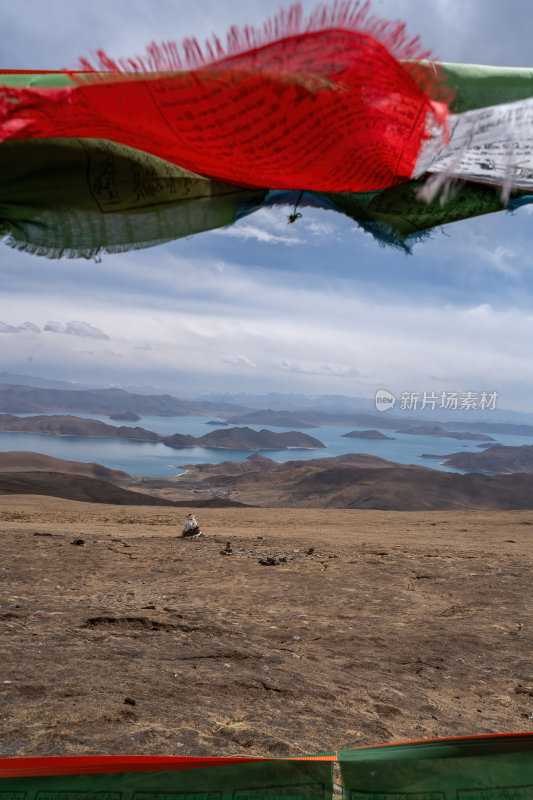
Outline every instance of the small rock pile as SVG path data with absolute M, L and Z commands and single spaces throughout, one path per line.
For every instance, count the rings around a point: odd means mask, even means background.
M 197 538 L 203 534 L 193 514 L 188 514 L 181 534 L 181 538 Z

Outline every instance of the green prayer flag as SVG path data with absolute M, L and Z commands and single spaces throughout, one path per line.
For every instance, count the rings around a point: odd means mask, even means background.
M 243 205 L 260 205 L 267 192 L 230 186 L 196 175 L 156 157 L 103 139 L 37 139 L 33 140 L 6 142 L 0 145 L 0 234 L 7 238 L 7 244 L 34 253 L 49 256 L 91 257 L 101 251 L 116 252 L 154 245 L 233 223 L 238 210 Z
M 502 735 L 433 740 L 339 751 L 338 756 L 342 775 L 344 800 L 533 800 L 533 734 Z

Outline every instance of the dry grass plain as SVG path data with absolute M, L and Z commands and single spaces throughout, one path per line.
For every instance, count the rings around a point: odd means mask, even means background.
M 206 537 L 188 542 L 177 538 L 188 509 L 97 505 L 42 496 L 1 496 L 0 501 L 1 562 L 0 567 L 0 752 L 2 756 L 89 753 L 218 754 L 283 755 L 407 739 L 494 732 L 523 731 L 533 729 L 532 592 L 533 512 L 403 512 L 252 508 L 200 509 L 197 515 Z M 287 560 L 268 567 L 258 562 L 268 556 Z M 229 540 L 232 553 L 221 555 Z

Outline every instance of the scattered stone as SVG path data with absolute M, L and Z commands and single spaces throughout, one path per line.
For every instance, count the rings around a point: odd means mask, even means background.
M 124 704 L 132 706 L 136 706 L 136 702 L 135 699 L 128 697 L 127 696 L 124 700 Z
M 230 541 L 226 541 L 226 548 L 222 549 L 219 551 L 221 555 L 228 555 L 233 553 L 233 552 Z
M 533 696 L 533 687 L 529 686 L 518 685 L 514 690 L 516 694 L 526 694 L 530 696 Z
M 74 545 L 78 546 L 82 546 L 85 544 L 85 540 L 82 538 L 77 538 L 73 540 L 72 540 L 71 544 Z
M 259 564 L 264 565 L 279 565 L 280 561 L 277 557 L 269 556 L 264 558 L 259 559 Z
M 311 555 L 313 554 L 315 549 L 314 547 L 310 547 L 306 552 L 306 555 Z

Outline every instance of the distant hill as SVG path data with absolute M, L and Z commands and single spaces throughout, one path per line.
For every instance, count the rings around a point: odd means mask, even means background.
M 223 415 L 232 424 L 258 424 L 273 425 L 279 427 L 287 427 L 310 428 L 325 425 L 335 425 L 344 424 L 354 426 L 378 426 L 383 419 L 376 414 L 360 414 L 352 412 L 331 412 L 319 410 L 302 410 L 296 411 L 284 410 L 262 409 L 255 412 Z M 391 419 L 387 417 L 387 422 L 380 427 L 392 428 Z M 396 422 L 400 424 L 402 420 L 397 418 Z
M 172 447 L 186 447 L 197 446 L 212 447 L 236 450 L 281 450 L 291 448 L 302 448 L 306 449 L 325 448 L 324 444 L 317 439 L 306 434 L 296 431 L 290 431 L 286 433 L 275 433 L 266 429 L 256 431 L 248 427 L 231 427 L 212 431 L 200 437 L 178 434 L 163 438 L 165 445 Z
M 227 413 L 241 413 L 244 408 L 230 404 L 181 400 L 170 395 L 148 395 L 134 394 L 118 389 L 71 390 L 8 384 L 0 384 L 0 412 L 21 413 L 58 412 L 81 412 L 109 416 L 113 414 L 128 412 L 144 415 L 171 416 L 202 415 L 218 415 L 222 412 Z
M 290 411 L 276 411 L 271 409 L 254 411 L 244 415 L 240 415 L 231 418 L 231 422 L 241 424 L 248 425 L 252 424 L 256 425 L 265 424 L 277 427 L 298 428 L 310 428 L 319 427 L 318 423 L 312 421 L 309 417 L 308 412 L 301 413 Z
M 0 414 L 0 431 L 9 432 L 20 432 L 53 435 L 99 437 L 122 438 L 155 442 L 161 441 L 162 437 L 158 434 L 139 427 L 109 425 L 98 420 L 81 418 L 68 415 L 19 417 L 11 414 Z
M 128 421 L 133 422 L 138 421 L 142 418 L 137 414 L 130 411 L 126 411 L 124 412 L 119 412 L 109 415 L 109 419 L 115 421 Z
M 98 479 L 119 485 L 123 482 L 131 480 L 131 476 L 126 472 L 110 469 L 93 462 L 89 463 L 83 462 L 70 461 L 28 451 L 10 451 L 8 452 L 0 452 L 0 473 L 7 472 L 35 472 L 39 471 L 81 475 Z
M 459 422 L 453 423 L 453 427 L 458 430 L 484 431 L 489 433 L 528 436 L 533 436 L 533 425 L 527 424 L 521 424 L 498 422 L 492 422 L 488 421 L 466 422 Z
M 75 389 L 76 385 L 73 382 L 56 380 L 22 374 L 16 374 L 3 371 L 0 374 L 0 384 L 25 385 L 35 387 L 61 389 Z
M 356 454 L 327 458 L 279 463 L 256 454 L 245 461 L 185 466 L 187 473 L 171 478 L 138 478 L 97 465 L 62 461 L 31 453 L 8 453 L 0 456 L 0 494 L 43 494 L 88 502 L 142 505 L 167 505 L 207 507 L 223 507 L 243 504 L 268 507 L 369 509 L 406 511 L 466 509 L 504 510 L 533 508 L 533 475 L 526 473 L 491 476 L 474 473 L 466 474 L 448 473 L 420 467 L 399 465 L 373 456 Z
M 504 474 L 525 472 L 529 473 L 533 472 L 533 445 L 513 446 L 494 445 L 480 452 L 470 453 L 456 453 L 441 457 L 444 461 L 445 465 L 466 470 L 480 472 Z
M 424 425 L 404 425 L 397 431 L 405 434 L 422 435 L 449 438 L 460 440 L 467 440 L 487 442 L 495 441 L 489 435 L 462 430 L 460 431 L 449 430 L 441 426 L 426 424 Z
M 368 430 L 358 430 L 349 432 L 341 435 L 344 437 L 351 438 L 371 440 L 394 440 L 395 437 L 390 437 L 383 434 L 379 431 L 374 429 Z
M 215 481 L 220 478 L 225 479 L 229 477 L 253 474 L 257 476 L 286 468 L 290 471 L 304 469 L 308 466 L 310 472 L 323 470 L 334 466 L 343 465 L 357 467 L 363 469 L 384 469 L 398 467 L 397 463 L 372 455 L 355 453 L 332 457 L 328 457 L 306 460 L 297 460 L 280 463 L 259 454 L 250 455 L 243 461 L 226 461 L 222 462 L 190 465 L 188 464 L 180 465 L 181 469 L 188 470 L 187 475 L 180 475 L 173 479 L 181 484 L 205 477 L 209 480 Z
M 137 478 L 121 471 L 108 469 L 100 464 L 68 461 L 30 452 L 8 452 L 0 454 L 0 494 L 21 494 L 44 495 L 79 501 L 124 505 L 174 506 L 179 507 L 190 506 L 192 502 L 161 498 L 152 488 L 152 479 Z M 243 504 L 226 498 L 214 496 L 203 498 L 194 497 L 193 505 L 197 507 L 225 507 L 242 506 Z M 134 491 L 137 487 L 142 491 Z M 133 487 L 133 491 L 127 487 Z
M 297 431 L 290 431 L 286 433 L 275 433 L 269 430 L 256 431 L 247 427 L 234 427 L 211 431 L 200 437 L 178 433 L 168 436 L 159 434 L 139 427 L 110 425 L 101 421 L 67 415 L 50 416 L 42 415 L 23 417 L 10 414 L 0 414 L 0 432 L 18 432 L 65 436 L 99 437 L 114 438 L 163 443 L 168 447 L 177 448 L 198 446 L 250 451 L 263 450 L 281 450 L 291 448 L 313 449 L 326 447 L 319 440 Z
M 239 393 L 209 393 L 206 397 L 213 402 L 222 401 L 241 405 L 249 408 L 262 410 L 266 409 L 285 412 L 290 411 L 301 411 L 305 409 L 330 412 L 354 412 L 375 411 L 374 399 L 353 397 L 342 395 L 309 395 L 298 393 L 281 393 L 273 392 L 257 394 L 241 392 Z
M 299 428 L 332 425 L 343 425 L 360 428 L 392 430 L 396 432 L 440 436 L 457 439 L 491 441 L 490 435 L 484 437 L 482 433 L 505 433 L 517 435 L 533 436 L 533 426 L 525 424 L 516 424 L 493 422 L 488 416 L 487 421 L 462 422 L 458 421 L 441 421 L 437 424 L 426 417 L 414 422 L 412 416 L 402 416 L 391 412 L 381 413 L 376 411 L 372 413 L 361 411 L 326 410 L 314 409 L 288 410 L 265 409 L 249 413 L 227 414 L 222 415 L 232 424 L 263 424 L 284 427 L 288 426 Z
M 80 475 L 38 471 L 8 472 L 0 471 L 0 494 L 30 494 L 45 495 L 86 502 L 93 502 L 124 505 L 141 505 L 174 506 L 175 502 L 150 495 L 127 490 L 106 481 Z
M 279 463 L 264 459 L 238 463 L 229 462 L 191 466 L 190 471 L 175 478 L 175 486 L 206 493 L 208 489 L 230 492 L 233 499 L 259 506 L 303 508 L 336 508 L 398 510 L 503 509 L 533 509 L 533 475 L 524 474 L 489 476 L 477 474 L 456 474 L 419 467 L 398 465 L 375 457 L 354 455 Z

